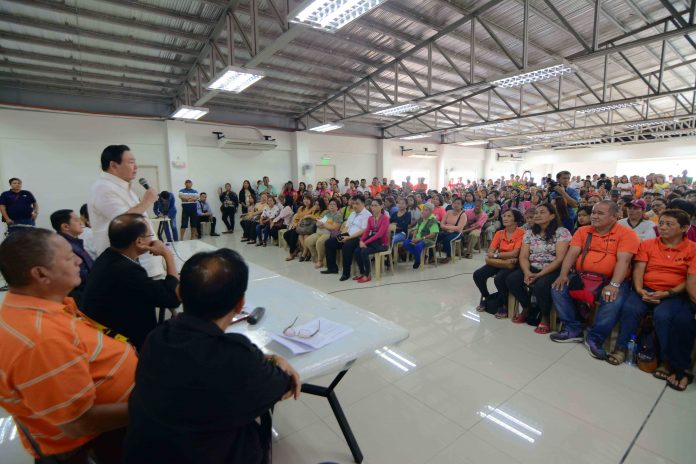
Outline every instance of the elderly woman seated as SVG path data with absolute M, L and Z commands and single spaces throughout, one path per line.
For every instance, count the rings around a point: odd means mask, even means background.
M 339 232 L 343 219 L 343 215 L 338 209 L 338 201 L 335 199 L 331 199 L 328 204 L 328 210 L 317 221 L 317 229 L 315 233 L 306 237 L 304 243 L 305 247 L 310 251 L 311 259 L 315 264 L 316 269 L 323 267 L 323 263 L 325 256 L 325 243 L 328 238 L 336 236 Z
M 433 213 L 435 206 L 431 203 L 425 203 L 423 208 L 422 215 L 415 226 L 413 238 L 405 240 L 403 244 L 403 248 L 414 256 L 414 260 L 413 269 L 420 267 L 420 260 L 422 251 L 426 248 L 433 246 L 439 232 L 439 223 Z

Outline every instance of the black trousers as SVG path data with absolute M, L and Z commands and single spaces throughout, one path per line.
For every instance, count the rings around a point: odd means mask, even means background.
M 236 208 L 230 207 L 226 207 L 221 208 L 222 214 L 222 220 L 226 227 L 228 231 L 234 231 L 235 226 L 234 221 L 236 212 Z
M 524 274 L 519 268 L 513 272 L 509 274 L 506 280 L 506 284 L 509 290 L 521 304 L 524 309 L 529 309 L 527 320 L 531 323 L 539 321 L 541 317 L 548 318 L 553 304 L 551 294 L 551 285 L 558 277 L 560 273 L 560 269 L 545 275 L 535 281 L 531 287 L 531 292 L 528 292 L 527 287 L 524 283 Z M 532 308 L 531 299 L 532 294 L 535 298 L 537 303 L 535 308 Z
M 692 365 L 691 354 L 696 336 L 696 321 L 694 318 L 693 305 L 686 306 L 679 313 L 674 316 L 670 329 L 668 343 L 667 354 L 670 364 L 675 371 L 682 372 L 688 370 Z
M 359 246 L 360 238 L 356 238 L 339 242 L 335 236 L 325 241 L 325 251 L 327 263 L 327 270 L 333 271 L 337 271 L 336 256 L 337 250 L 342 249 L 343 267 L 342 274 L 350 277 L 353 258 L 356 250 Z
M 284 239 L 288 245 L 290 253 L 295 253 L 297 250 L 297 248 L 299 237 L 295 228 L 287 230 L 284 235 Z
M 281 226 L 275 226 L 270 228 L 270 236 L 277 241 L 278 239 L 279 231 L 287 228 L 287 226 L 283 225 L 279 225 Z
M 358 247 L 356 250 L 358 264 L 359 270 L 361 275 L 369 276 L 371 271 L 370 255 L 376 253 L 385 251 L 389 248 L 381 243 L 375 242 L 371 243 L 364 248 L 359 248 L 359 238 L 358 240 Z
M 211 235 L 216 233 L 215 232 L 216 222 L 216 218 L 213 216 L 199 216 L 196 225 L 197 232 L 199 239 L 202 235 L 201 229 L 201 223 L 204 222 L 209 222 L 210 224 L 210 231 Z
M 497 268 L 487 265 L 485 265 L 475 271 L 473 275 L 473 279 L 483 298 L 486 298 L 490 295 L 487 287 L 487 280 L 492 277 L 494 278 L 494 283 L 500 297 L 500 301 L 507 305 L 507 301 L 509 293 L 506 281 L 507 277 L 517 269 L 505 269 Z
M 243 230 L 243 238 L 246 238 L 251 241 L 256 241 L 256 228 L 257 222 L 250 220 L 241 220 L 240 224 Z

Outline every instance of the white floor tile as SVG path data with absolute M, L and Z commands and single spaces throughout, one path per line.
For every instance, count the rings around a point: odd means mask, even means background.
M 464 429 L 395 387 L 381 390 L 344 409 L 346 415 L 367 460 L 374 463 L 385 464 L 422 464 L 452 443 L 464 433 Z M 323 420 L 329 424 L 336 434 L 340 434 L 340 430 L 334 418 L 330 417 Z
M 659 456 L 654 453 L 643 448 L 635 444 L 634 446 L 624 462 L 627 464 L 675 464 L 674 462 L 666 458 Z
M 429 464 L 514 464 L 519 462 L 513 457 L 506 454 L 495 446 L 488 443 L 468 432 L 462 436 L 432 459 L 426 462 Z
M 317 464 L 323 462 L 333 462 L 343 464 L 348 464 L 354 462 L 349 449 L 342 437 L 338 437 L 325 423 L 316 423 L 281 440 L 273 445 L 273 454 L 274 462 L 281 464 Z M 364 462 L 371 462 L 366 458 Z
M 638 445 L 660 456 L 666 457 L 678 464 L 691 464 L 696 462 L 696 453 L 693 448 L 696 441 L 696 410 L 692 407 L 681 407 L 663 399 L 658 404 L 640 436 L 637 442 Z

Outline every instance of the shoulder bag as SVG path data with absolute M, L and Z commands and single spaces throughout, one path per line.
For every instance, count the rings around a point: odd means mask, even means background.
M 607 278 L 602 274 L 583 271 L 585 259 L 590 247 L 592 239 L 592 233 L 589 233 L 583 248 L 581 258 L 580 267 L 573 276 L 569 283 L 569 295 L 575 300 L 585 303 L 590 306 L 594 305 L 599 298 L 599 293 L 606 284 Z
M 313 234 L 316 230 L 316 221 L 312 216 L 308 216 L 300 220 L 296 228 L 296 233 L 299 235 L 309 235 Z

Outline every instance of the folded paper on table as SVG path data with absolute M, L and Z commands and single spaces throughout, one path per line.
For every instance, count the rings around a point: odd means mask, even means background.
M 318 333 L 310 338 L 292 337 L 282 334 L 270 333 L 271 338 L 291 350 L 293 354 L 299 354 L 319 349 L 353 332 L 353 328 L 329 320 L 324 318 L 319 318 L 308 322 L 300 326 L 294 327 L 297 332 L 303 331 L 314 332 L 319 327 L 320 329 Z

